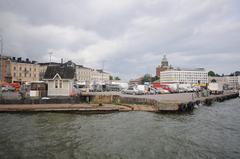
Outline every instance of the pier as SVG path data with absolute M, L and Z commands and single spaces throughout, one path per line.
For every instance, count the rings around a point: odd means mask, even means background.
M 206 97 L 201 97 L 199 98 L 193 97 L 193 94 L 186 93 L 176 94 L 152 95 L 145 95 L 139 96 L 115 94 L 106 93 L 104 94 L 100 93 L 94 94 L 84 94 L 79 97 L 60 97 L 41 99 L 10 100 L 2 99 L 0 101 L 0 112 L 64 112 L 89 113 L 109 113 L 116 112 L 137 111 L 160 112 L 185 112 L 192 111 L 195 105 L 202 105 L 209 106 L 215 102 L 222 102 L 230 99 L 239 97 L 239 92 L 229 92 L 222 95 L 213 95 Z

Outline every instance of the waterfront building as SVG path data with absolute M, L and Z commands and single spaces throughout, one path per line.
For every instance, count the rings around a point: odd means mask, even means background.
M 207 77 L 209 78 L 209 82 L 216 82 L 227 87 L 228 88 L 240 88 L 240 76 L 222 76 L 220 77 Z
M 73 86 L 75 79 L 75 70 L 74 66 L 69 63 L 71 62 L 69 62 L 59 65 L 49 65 L 44 75 L 44 79 L 43 80 L 47 82 L 48 86 L 48 96 L 69 96 L 73 93 L 74 89 Z
M 160 73 L 160 83 L 175 83 L 192 84 L 207 84 L 208 82 L 208 73 L 204 70 L 206 69 L 200 68 L 196 68 L 198 69 L 177 69 L 167 70 Z
M 93 70 L 93 69 L 85 67 L 81 65 L 76 65 L 76 77 L 77 81 L 85 85 L 87 84 L 87 85 L 91 83 L 91 73 Z
M 93 69 L 91 72 L 91 83 L 95 84 L 99 83 L 97 84 L 104 84 L 109 83 L 110 79 L 110 74 L 106 72 L 102 71 L 104 70 Z
M 11 70 L 12 82 L 26 82 L 39 81 L 39 66 L 36 61 L 30 61 L 27 57 L 26 60 L 22 60 L 22 58 L 20 57 L 16 59 L 15 57 L 12 57 L 11 62 Z

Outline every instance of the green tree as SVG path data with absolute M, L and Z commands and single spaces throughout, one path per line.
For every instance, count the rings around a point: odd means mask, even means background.
M 117 76 L 116 75 L 115 80 L 122 80 Z
M 113 80 L 113 76 L 110 75 L 109 78 L 109 80 Z
M 142 80 L 142 84 L 144 84 L 146 82 L 152 82 L 152 76 L 149 74 L 145 74 Z
M 160 79 L 158 76 L 154 76 L 153 78 L 152 76 L 151 82 L 152 82 L 156 81 Z
M 213 77 L 216 76 L 215 72 L 211 71 L 209 71 L 208 73 L 208 77 L 209 76 Z

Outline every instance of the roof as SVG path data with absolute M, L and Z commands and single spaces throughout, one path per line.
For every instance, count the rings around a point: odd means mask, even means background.
M 44 76 L 44 79 L 53 79 L 56 75 L 57 74 L 63 79 L 73 79 L 75 75 L 75 69 L 72 67 L 68 67 L 65 65 L 61 65 L 63 66 L 48 66 Z

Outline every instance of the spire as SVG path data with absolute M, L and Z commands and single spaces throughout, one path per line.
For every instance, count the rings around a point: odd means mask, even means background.
M 161 63 L 161 67 L 168 67 L 168 61 L 166 55 L 164 55 L 162 60 Z

